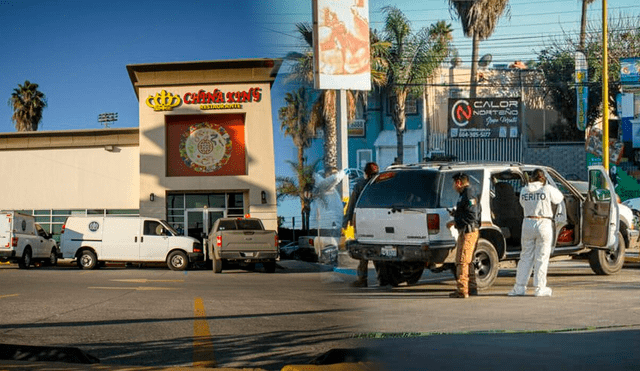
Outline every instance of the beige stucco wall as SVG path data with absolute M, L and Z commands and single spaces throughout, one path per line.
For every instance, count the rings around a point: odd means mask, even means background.
M 139 152 L 137 146 L 116 146 L 110 151 L 105 150 L 105 146 L 83 147 L 74 148 L 0 149 L 0 170 L 3 175 L 3 185 L 0 194 L 0 209 L 10 210 L 37 209 L 138 209 L 140 193 L 139 188 Z M 69 144 L 72 138 L 52 135 L 51 136 Z M 44 136 L 40 141 L 47 140 Z M 8 141 L 14 143 L 18 141 Z
M 252 83 L 204 85 L 140 87 L 139 92 L 140 130 L 140 214 L 154 217 L 166 218 L 166 194 L 170 191 L 239 191 L 245 193 L 245 212 L 262 219 L 267 229 L 277 229 L 277 210 L 275 184 L 275 172 L 271 106 L 271 92 L 269 83 L 251 82 Z M 165 151 L 166 142 L 165 115 L 176 115 L 195 114 L 211 115 L 218 114 L 245 113 L 245 139 L 247 175 L 229 176 L 190 176 L 166 177 L 167 158 Z M 202 110 L 198 104 L 188 105 L 184 103 L 170 111 L 155 111 L 145 103 L 147 98 L 165 90 L 171 94 L 183 97 L 185 93 L 203 90 L 212 92 L 216 89 L 226 92 L 245 91 L 257 87 L 262 89 L 262 99 L 258 102 L 242 103 L 242 109 Z M 267 204 L 261 204 L 261 193 L 263 189 L 267 194 Z M 156 195 L 155 201 L 151 202 L 148 197 L 152 193 Z

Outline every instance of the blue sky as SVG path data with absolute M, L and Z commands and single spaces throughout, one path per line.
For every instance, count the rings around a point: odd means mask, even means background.
M 138 104 L 126 70 L 128 64 L 247 58 L 280 58 L 301 46 L 295 27 L 296 22 L 311 22 L 311 0 L 252 0 L 235 2 L 226 0 L 186 0 L 178 2 L 161 0 L 96 2 L 83 0 L 48 1 L 0 0 L 0 132 L 15 132 L 7 102 L 13 89 L 26 80 L 36 83 L 49 100 L 39 130 L 61 130 L 102 128 L 97 121 L 98 114 L 105 112 L 118 112 L 118 120 L 112 128 L 138 127 Z M 492 37 L 481 44 L 480 55 L 491 53 L 495 64 L 535 58 L 535 52 L 565 33 L 576 33 L 579 29 L 581 6 L 578 0 L 511 0 L 511 17 L 501 19 Z M 382 6 L 395 5 L 407 15 L 415 29 L 443 20 L 449 21 L 454 29 L 454 42 L 464 62 L 469 63 L 471 41 L 463 36 L 458 21 L 453 19 L 446 0 L 427 0 L 418 2 L 411 0 L 369 0 L 371 28 L 382 29 L 383 22 Z M 283 100 L 284 91 L 277 83 L 274 89 L 274 135 L 276 143 L 276 172 L 287 173 L 289 169 L 284 160 L 295 160 L 295 151 L 290 140 L 280 134 L 276 111 Z M 639 16 L 640 6 L 636 0 L 608 0 L 609 15 L 620 14 Z M 589 7 L 589 21 L 601 23 L 601 2 L 597 1 Z
M 297 22 L 311 22 L 311 0 L 252 0 L 235 2 L 226 0 L 140 1 L 131 0 L 102 2 L 70 0 L 29 1 L 23 0 L 0 0 L 0 132 L 15 132 L 7 102 L 14 88 L 26 80 L 39 84 L 39 89 L 47 95 L 48 105 L 44 112 L 40 130 L 97 129 L 103 127 L 96 121 L 99 113 L 118 112 L 118 120 L 112 128 L 138 127 L 138 104 L 126 70 L 128 64 L 247 58 L 280 58 L 301 46 L 295 27 Z M 576 0 L 511 0 L 511 17 L 502 19 L 491 38 L 481 44 L 480 55 L 492 53 L 494 64 L 535 58 L 535 51 L 540 50 L 554 38 L 579 31 L 580 2 Z M 395 5 L 407 15 L 415 29 L 428 26 L 440 20 L 449 21 L 454 29 L 454 42 L 464 62 L 469 63 L 471 41 L 463 36 L 458 21 L 453 19 L 446 0 L 427 0 L 418 2 L 411 0 L 369 0 L 371 28 L 381 29 L 383 24 L 382 6 Z M 284 89 L 277 82 L 274 88 L 274 136 L 276 147 L 276 173 L 281 174 L 291 171 L 285 160 L 295 160 L 295 150 L 289 139 L 280 134 L 276 111 L 283 101 Z M 609 14 L 639 15 L 640 7 L 636 0 L 608 0 Z M 589 20 L 601 23 L 601 2 L 597 1 L 589 7 Z M 285 215 L 298 215 L 295 207 Z
M 58 130 L 100 128 L 97 117 L 101 112 L 118 112 L 120 118 L 112 127 L 138 127 L 137 101 L 126 71 L 126 64 L 245 58 L 280 57 L 300 46 L 294 26 L 296 22 L 311 22 L 311 1 L 282 0 L 236 2 L 215 0 L 201 1 L 123 1 L 97 2 L 82 0 L 46 1 L 0 0 L 0 132 L 13 132 L 14 126 L 10 119 L 12 111 L 6 103 L 13 89 L 26 80 L 39 84 L 48 99 L 40 130 Z M 507 63 L 513 60 L 534 58 L 533 51 L 541 49 L 550 37 L 577 31 L 581 7 L 577 0 L 548 1 L 511 0 L 511 18 L 501 20 L 494 35 L 481 45 L 481 54 L 492 53 L 496 63 Z M 457 20 L 452 20 L 446 0 L 411 1 L 405 0 L 392 1 L 370 0 L 371 27 L 382 28 L 382 6 L 393 4 L 405 12 L 416 28 L 429 25 L 441 19 L 450 21 L 455 30 L 454 40 L 464 60 L 470 59 L 470 40 L 463 37 Z M 640 7 L 635 0 L 610 1 L 608 5 L 610 14 L 621 12 L 638 15 Z M 589 9 L 590 20 L 598 20 L 601 16 L 601 2 L 597 1 Z

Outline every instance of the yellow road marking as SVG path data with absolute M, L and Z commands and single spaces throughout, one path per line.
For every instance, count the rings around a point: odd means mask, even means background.
M 157 280 L 139 279 L 115 279 L 110 281 L 123 282 L 129 282 L 140 283 L 159 282 L 184 282 L 184 280 Z
M 194 314 L 195 318 L 194 323 L 193 358 L 193 367 L 217 367 L 217 362 L 215 358 L 214 349 L 210 331 L 208 323 L 206 319 L 206 315 L 203 303 L 202 298 L 196 296 L 194 304 Z
M 12 297 L 19 296 L 19 294 L 8 294 L 6 295 L 0 295 L 0 299 L 8 297 Z
M 175 290 L 175 288 L 161 287 L 88 287 L 88 289 L 95 289 L 116 290 L 130 290 L 143 291 L 164 290 Z

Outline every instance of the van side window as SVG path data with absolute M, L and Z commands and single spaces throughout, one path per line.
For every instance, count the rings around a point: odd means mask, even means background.
M 144 221 L 144 225 L 143 232 L 144 235 L 163 235 L 163 228 L 162 224 L 156 221 Z

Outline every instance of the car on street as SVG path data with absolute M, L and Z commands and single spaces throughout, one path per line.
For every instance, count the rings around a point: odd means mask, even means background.
M 521 248 L 520 243 L 523 210 L 519 202 L 519 193 L 535 169 L 540 168 L 545 172 L 547 180 L 564 194 L 564 199 L 555 212 L 554 217 L 556 240 L 552 256 L 574 256 L 588 259 L 591 269 L 598 274 L 614 274 L 622 268 L 630 229 L 621 227 L 617 197 L 606 170 L 601 166 L 591 166 L 588 171 L 589 181 L 586 196 L 552 168 L 538 165 L 484 162 L 472 163 L 448 162 L 390 166 L 372 179 L 364 189 L 356 205 L 355 216 L 355 239 L 347 241 L 348 253 L 355 259 L 367 259 L 385 265 L 392 285 L 417 282 L 426 266 L 435 272 L 454 268 L 457 231 L 453 227 L 449 210 L 455 206 L 459 196 L 453 187 L 453 175 L 460 172 L 468 173 L 472 185 L 481 195 L 481 219 L 480 236 L 473 259 L 479 288 L 491 287 L 497 276 L 500 261 L 519 260 Z
M 280 248 L 280 260 L 298 260 L 308 262 L 318 262 L 318 257 L 314 248 L 309 246 L 302 246 L 297 242 L 291 242 Z

